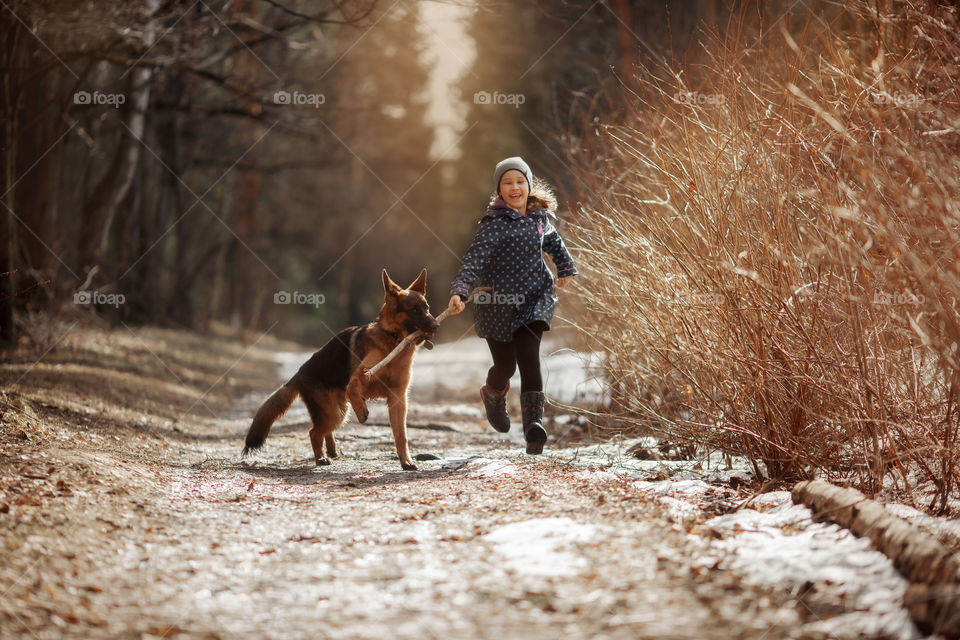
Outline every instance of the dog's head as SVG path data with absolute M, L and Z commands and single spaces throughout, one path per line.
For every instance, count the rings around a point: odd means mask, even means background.
M 427 272 L 424 268 L 415 281 L 405 289 L 394 283 L 385 269 L 381 272 L 385 294 L 385 299 L 380 314 L 380 323 L 386 329 L 403 336 L 418 331 L 423 331 L 425 338 L 431 338 L 439 328 L 439 322 L 431 315 L 426 298 L 426 278 Z

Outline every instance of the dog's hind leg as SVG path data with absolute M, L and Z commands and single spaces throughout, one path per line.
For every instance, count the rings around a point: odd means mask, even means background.
M 338 446 L 333 433 L 325 435 L 325 446 L 326 456 L 329 458 L 338 458 L 342 453 Z
M 345 392 L 337 389 L 319 389 L 312 392 L 309 396 L 309 400 L 304 397 L 313 424 L 310 431 L 311 444 L 313 448 L 316 465 L 331 465 L 331 458 L 340 457 L 341 453 L 333 434 L 335 429 L 342 425 L 347 415 L 347 402 Z
M 332 429 L 332 431 L 325 435 L 325 439 L 326 456 L 329 458 L 335 458 L 341 456 L 342 452 L 338 446 Z M 338 402 L 338 417 L 335 423 L 334 430 L 343 424 L 347 415 L 347 406 L 345 394 L 334 394 Z
M 332 462 L 324 454 L 324 442 L 326 438 L 333 430 L 337 424 L 336 420 L 339 412 L 331 393 L 325 390 L 316 390 L 302 396 L 311 418 L 312 424 L 309 434 L 316 465 L 328 465 Z
M 320 432 L 316 427 L 311 427 L 309 434 L 314 454 L 315 464 L 318 466 L 331 464 L 331 460 L 324 455 L 323 441 L 323 437 Z

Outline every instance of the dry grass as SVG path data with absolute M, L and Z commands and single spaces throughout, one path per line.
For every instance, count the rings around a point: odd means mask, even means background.
M 891 485 L 908 496 L 930 495 L 930 507 L 944 511 L 960 480 L 957 459 L 960 326 L 956 301 L 960 293 L 960 19 L 949 3 L 892 2 L 880 14 L 873 3 L 859 2 L 782 20 L 761 41 L 741 22 L 705 41 L 703 60 L 686 68 L 645 71 L 621 124 L 599 127 L 583 174 L 598 197 L 584 206 L 576 237 L 584 273 L 577 289 L 587 310 L 580 328 L 610 355 L 606 372 L 616 391 L 613 412 L 636 425 L 746 456 L 768 477 L 792 479 L 818 473 L 851 482 L 872 495 Z

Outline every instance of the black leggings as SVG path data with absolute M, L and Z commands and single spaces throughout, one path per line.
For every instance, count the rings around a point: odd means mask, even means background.
M 519 327 L 514 333 L 511 341 L 498 341 L 486 339 L 495 364 L 488 370 L 487 384 L 496 390 L 505 389 L 510 378 L 519 367 L 521 378 L 521 394 L 530 391 L 543 391 L 543 385 L 540 366 L 539 351 L 541 339 L 544 328 L 540 321 Z

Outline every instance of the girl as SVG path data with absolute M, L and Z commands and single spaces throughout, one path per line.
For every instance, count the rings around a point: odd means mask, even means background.
M 523 428 L 527 454 L 541 454 L 547 437 L 542 421 L 544 400 L 539 351 L 542 332 L 549 330 L 557 299 L 554 286 L 565 286 L 578 270 L 549 217 L 555 218 L 556 201 L 549 189 L 540 182 L 535 183 L 529 166 L 519 157 L 510 157 L 497 164 L 493 175 L 494 195 L 473 241 L 451 286 L 449 307 L 452 314 L 461 313 L 472 286 L 488 286 L 491 291 L 478 293 L 474 298 L 475 328 L 478 336 L 486 339 L 494 362 L 480 391 L 488 421 L 495 430 L 506 433 L 511 428 L 505 402 L 510 378 L 519 366 L 521 381 L 521 403 Z M 553 277 L 543 257 L 542 252 L 549 254 L 557 270 L 557 280 Z

